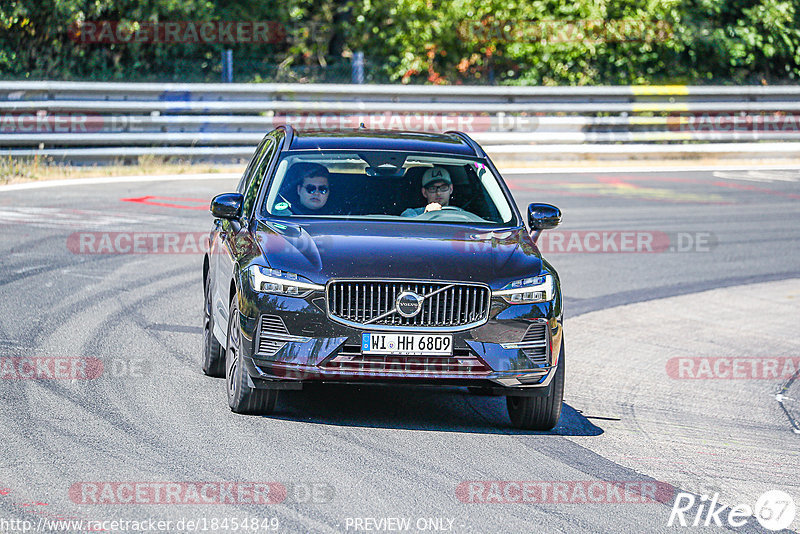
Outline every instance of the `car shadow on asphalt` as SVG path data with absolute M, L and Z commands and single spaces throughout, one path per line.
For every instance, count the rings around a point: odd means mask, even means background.
M 323 384 L 312 384 L 299 391 L 281 391 L 275 412 L 269 418 L 339 426 L 385 428 L 495 434 L 583 436 L 598 436 L 604 431 L 567 403 L 562 404 L 561 417 L 557 426 L 548 432 L 518 430 L 512 426 L 507 413 L 505 396 L 474 395 L 465 388 L 451 387 L 430 387 Z

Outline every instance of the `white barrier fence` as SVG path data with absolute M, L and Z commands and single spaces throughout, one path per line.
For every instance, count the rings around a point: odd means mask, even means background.
M 702 86 L 500 87 L 298 84 L 138 84 L 79 82 L 0 82 L 0 153 L 14 157 L 44 156 L 75 161 L 128 160 L 147 155 L 195 159 L 246 159 L 265 132 L 283 123 L 302 129 L 346 130 L 359 127 L 439 131 L 458 129 L 468 133 L 492 153 L 533 160 L 564 154 L 565 159 L 595 156 L 601 159 L 672 154 L 685 158 L 704 153 L 725 157 L 740 154 L 773 158 L 800 158 L 800 86 Z

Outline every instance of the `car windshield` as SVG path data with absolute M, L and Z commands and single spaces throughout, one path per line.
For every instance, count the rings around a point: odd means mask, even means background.
M 388 151 L 290 151 L 281 157 L 261 211 L 269 216 L 377 219 L 396 221 L 507 224 L 515 222 L 514 212 L 497 178 L 483 159 L 425 153 Z

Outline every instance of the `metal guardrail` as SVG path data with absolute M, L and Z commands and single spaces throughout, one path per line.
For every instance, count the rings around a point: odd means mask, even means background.
M 0 82 L 0 95 L 14 93 L 11 99 L 26 99 L 25 95 L 39 99 L 87 99 L 91 100 L 114 99 L 174 99 L 180 96 L 198 100 L 241 99 L 256 96 L 260 99 L 359 101 L 378 100 L 410 101 L 418 99 L 461 102 L 466 97 L 501 103 L 524 100 L 538 101 L 545 97 L 566 101 L 595 99 L 601 101 L 617 100 L 622 101 L 641 98 L 686 97 L 695 100 L 705 99 L 715 101 L 726 99 L 738 100 L 767 99 L 799 99 L 800 85 L 766 86 L 691 86 L 679 85 L 657 86 L 578 86 L 574 87 L 552 86 L 457 86 L 314 84 L 273 84 L 269 83 L 233 84 L 120 83 L 33 81 L 12 82 Z
M 800 142 L 800 86 L 708 86 L 500 87 L 304 84 L 143 84 L 44 81 L 40 82 L 0 82 L 0 153 L 14 157 L 37 155 L 80 161 L 132 159 L 145 154 L 196 159 L 247 159 L 259 139 L 274 126 L 289 123 L 302 128 L 354 128 L 363 122 L 369 127 L 441 131 L 449 129 L 464 129 L 492 153 L 513 153 L 536 160 L 559 149 L 581 154 L 623 154 L 637 146 L 658 146 L 638 153 L 699 154 L 696 143 L 705 143 L 709 153 L 732 154 L 751 142 L 753 155 L 764 142 L 783 145 L 770 153 L 800 158 L 795 142 Z

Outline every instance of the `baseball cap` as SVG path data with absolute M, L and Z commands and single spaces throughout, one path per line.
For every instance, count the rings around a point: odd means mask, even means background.
M 422 187 L 425 187 L 431 183 L 438 181 L 444 182 L 448 184 L 452 184 L 449 172 L 444 167 L 435 166 L 426 170 L 422 178 Z

